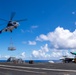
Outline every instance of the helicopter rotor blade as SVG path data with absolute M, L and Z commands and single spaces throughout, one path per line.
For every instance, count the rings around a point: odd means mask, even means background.
M 9 21 L 1 18 L 0 19 L 0 20 L 4 21 L 8 21 L 7 22 Z
M 14 20 L 18 22 L 24 21 L 27 21 L 27 19 L 23 19 L 21 20 Z
M 14 12 L 13 11 L 10 18 L 11 22 L 14 17 L 16 13 Z

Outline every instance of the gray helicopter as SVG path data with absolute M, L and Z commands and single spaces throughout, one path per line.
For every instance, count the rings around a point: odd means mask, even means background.
M 8 32 L 12 32 L 15 28 L 16 30 L 19 25 L 19 22 L 24 21 L 28 20 L 27 19 L 17 20 L 13 20 L 14 16 L 15 16 L 15 12 L 14 11 L 11 15 L 11 16 L 9 21 L 4 19 L 1 19 L 0 17 L 0 21 L 1 20 L 8 22 L 6 27 L 1 30 L 0 29 L 0 33 L 10 31 Z

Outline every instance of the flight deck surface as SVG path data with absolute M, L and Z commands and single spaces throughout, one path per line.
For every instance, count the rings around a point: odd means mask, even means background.
M 41 63 L 27 64 L 29 63 L 22 64 L 8 63 L 0 63 L 0 75 L 76 75 L 76 64 L 74 63 Z

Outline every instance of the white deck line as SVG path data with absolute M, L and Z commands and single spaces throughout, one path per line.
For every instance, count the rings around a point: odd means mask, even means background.
M 32 67 L 28 67 L 18 66 L 14 66 L 4 65 L 0 65 L 0 66 L 5 67 L 15 68 L 19 68 L 22 69 L 20 68 L 25 69 L 29 69 L 42 70 L 46 70 L 53 71 L 64 72 L 64 71 L 67 72 L 76 72 L 76 70 L 72 70 L 60 69 L 54 69 L 46 68 L 42 68 Z
M 42 74 L 46 74 L 46 72 L 42 72 L 32 71 L 27 70 L 15 69 L 3 67 L 0 67 L 2 69 L 12 70 L 15 71 L 19 71 L 31 73 L 37 73 Z M 5 73 L 4 72 L 4 74 L 5 74 Z

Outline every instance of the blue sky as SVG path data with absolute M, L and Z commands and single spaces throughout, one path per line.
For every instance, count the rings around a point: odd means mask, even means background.
M 76 0 L 0 0 L 0 18 L 2 18 L 8 20 L 10 19 L 10 16 L 12 12 L 16 12 L 16 14 L 13 20 L 28 19 L 27 21 L 20 22 L 20 26 L 16 29 L 14 29 L 12 33 L 8 32 L 4 32 L 1 34 L 0 35 L 0 59 L 6 59 L 10 56 L 16 56 L 17 58 L 28 59 L 58 59 L 62 56 L 64 55 L 73 56 L 68 52 L 72 51 L 75 51 L 76 45 L 75 40 L 76 42 L 76 30 L 75 32 L 76 26 Z M 17 49 L 14 51 L 8 51 L 8 47 L 10 46 L 10 42 L 11 36 L 14 44 L 14 45 Z M 7 24 L 6 22 L 5 25 L 0 26 L 0 29 L 4 28 Z M 4 22 L 5 21 L 0 21 L 0 24 L 3 24 Z

